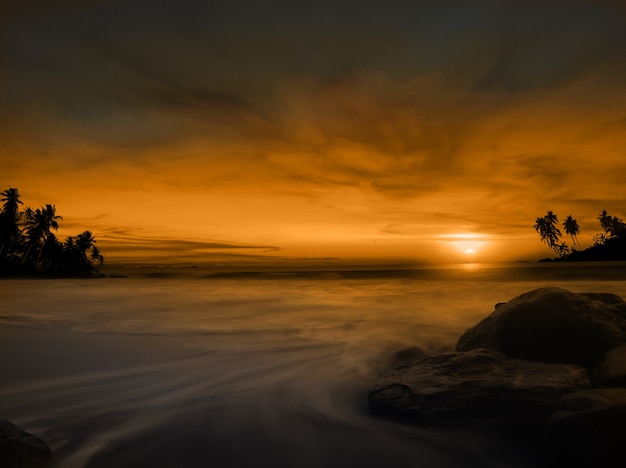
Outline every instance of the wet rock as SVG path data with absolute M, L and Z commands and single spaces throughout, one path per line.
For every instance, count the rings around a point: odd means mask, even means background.
M 370 411 L 375 414 L 399 418 L 421 423 L 523 427 L 543 426 L 563 395 L 577 389 L 590 387 L 587 371 L 579 366 L 567 364 L 552 364 L 511 359 L 496 351 L 484 349 L 477 349 L 471 351 L 434 356 L 396 368 L 383 377 L 370 389 L 369 396 Z
M 515 429 L 515 437 L 524 436 L 531 449 L 543 446 L 544 466 L 609 468 L 626 466 L 626 322 L 626 304 L 621 297 L 608 293 L 574 293 L 558 288 L 542 288 L 522 294 L 508 302 L 496 304 L 494 312 L 463 334 L 457 345 L 457 353 L 439 355 L 408 363 L 389 372 L 370 389 L 369 400 L 371 413 L 423 424 L 451 424 L 474 428 L 491 427 Z M 593 378 L 594 389 L 589 380 L 590 373 Z
M 392 354 L 389 359 L 387 368 L 394 368 L 407 363 L 414 361 L 420 360 L 425 358 L 429 354 L 424 350 L 417 346 L 411 346 L 397 351 Z
M 579 468 L 589 468 L 596 467 L 611 468 L 624 467 L 626 457 L 626 388 L 601 388 L 578 391 L 564 397 L 549 421 L 546 430 L 545 441 L 546 457 L 550 466 L 563 466 Z
M 626 302 L 621 303 L 613 304 L 613 310 L 619 315 L 623 318 L 626 319 Z
M 626 344 L 622 344 L 610 349 L 604 356 L 594 375 L 594 383 L 598 386 L 626 386 Z
M 610 305 L 621 304 L 625 302 L 623 298 L 615 294 L 609 293 L 601 293 L 591 292 L 589 293 L 580 293 L 580 295 L 584 296 L 592 300 L 596 300 Z
M 596 293 L 576 294 L 560 288 L 541 288 L 523 294 L 500 306 L 490 315 L 473 327 L 467 330 L 458 341 L 457 351 L 467 351 L 477 348 L 488 348 L 497 350 L 512 358 L 525 359 L 535 361 L 571 363 L 592 368 L 600 361 L 606 351 L 622 342 L 626 342 L 626 320 L 622 312 L 623 302 L 620 297 L 612 294 Z
M 0 466 L 4 468 L 33 468 L 46 466 L 50 460 L 53 454 L 52 450 L 39 438 L 22 430 L 7 420 L 0 420 Z

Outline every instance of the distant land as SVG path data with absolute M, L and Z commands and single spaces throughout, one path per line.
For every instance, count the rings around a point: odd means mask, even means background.
M 581 232 L 577 221 L 570 214 L 562 224 L 565 234 L 571 237 L 571 246 L 562 240 L 562 236 L 557 215 L 553 211 L 548 211 L 545 216 L 536 218 L 534 227 L 541 239 L 545 243 L 558 254 L 558 258 L 545 258 L 538 261 L 543 262 L 618 261 L 626 261 L 626 224 L 618 217 L 609 215 L 605 209 L 596 217 L 602 230 L 594 235 L 594 245 L 582 250 L 576 236 Z
M 538 261 L 541 262 L 569 262 L 592 261 L 626 261 L 626 236 L 621 236 L 607 239 L 601 244 L 595 244 L 584 250 L 574 250 L 562 257 L 550 258 L 545 258 Z
M 3 204 L 0 213 L 0 276 L 86 277 L 98 277 L 100 274 L 97 267 L 103 264 L 104 258 L 95 244 L 96 240 L 90 231 L 85 231 L 75 236 L 69 236 L 62 243 L 53 232 L 59 229 L 58 221 L 63 217 L 57 214 L 55 205 L 49 204 L 33 210 L 29 205 L 20 211 L 21 196 L 17 188 L 10 187 L 0 193 Z

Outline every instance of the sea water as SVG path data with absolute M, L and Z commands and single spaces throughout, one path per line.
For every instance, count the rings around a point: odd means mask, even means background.
M 59 467 L 348 467 L 465 467 L 536 466 L 535 454 L 526 451 L 523 443 L 486 434 L 409 426 L 370 417 L 367 407 L 367 389 L 393 362 L 394 352 L 416 347 L 428 355 L 452 350 L 463 331 L 490 313 L 495 305 L 536 287 L 557 286 L 576 292 L 594 291 L 615 293 L 626 297 L 626 268 L 622 265 L 524 265 L 490 268 L 479 265 L 385 271 L 279 271 L 222 273 L 206 268 L 157 268 L 124 270 L 125 276 L 89 280 L 0 280 L 0 416 L 42 437 L 55 451 Z

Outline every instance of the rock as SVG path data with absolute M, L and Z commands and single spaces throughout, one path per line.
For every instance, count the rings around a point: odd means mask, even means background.
M 594 383 L 598 386 L 626 386 L 626 344 L 622 344 L 610 349 L 604 356 L 593 377 Z
M 573 390 L 590 387 L 587 371 L 579 366 L 567 364 L 552 364 L 508 359 L 500 352 L 484 349 L 465 352 L 439 355 L 398 367 L 381 378 L 369 391 L 369 404 L 371 413 L 409 420 L 418 423 L 436 423 L 466 425 L 505 426 L 513 428 L 543 427 L 560 398 Z
M 4 468 L 21 468 L 40 467 L 45 466 L 51 458 L 53 454 L 52 450 L 39 438 L 20 429 L 10 422 L 6 420 L 0 420 L 0 466 Z
M 595 467 L 611 468 L 624 467 L 626 457 L 626 388 L 602 388 L 577 391 L 564 397 L 547 425 L 545 439 L 546 456 L 551 466 L 563 466 L 580 468 Z
M 414 361 L 420 360 L 425 358 L 429 354 L 424 350 L 417 346 L 410 347 L 404 348 L 393 353 L 389 359 L 389 364 L 387 368 L 394 368 L 407 363 Z
M 369 391 L 369 401 L 371 413 L 423 424 L 445 424 L 476 428 L 513 429 L 517 435 L 529 436 L 530 448 L 543 439 L 545 466 L 610 468 L 626 466 L 626 387 L 626 372 L 626 302 L 619 296 L 608 293 L 574 293 L 558 288 L 542 288 L 521 295 L 506 303 L 496 303 L 494 312 L 462 335 L 457 345 L 457 353 L 445 354 L 407 363 L 386 374 Z M 595 385 L 602 388 L 591 388 L 590 371 Z
M 626 319 L 626 302 L 622 303 L 618 303 L 613 305 L 613 309 L 615 310 L 617 314 Z
M 625 303 L 624 299 L 619 296 L 615 294 L 609 293 L 596 293 L 593 292 L 589 293 L 580 293 L 580 295 L 584 296 L 592 300 L 597 300 L 611 305 L 616 304 Z
M 500 306 L 490 315 L 473 327 L 467 330 L 459 340 L 457 346 L 457 351 L 467 351 L 477 348 L 488 348 L 497 350 L 512 358 L 525 359 L 535 361 L 571 363 L 592 369 L 601 360 L 606 351 L 622 342 L 626 342 L 626 318 L 624 318 L 621 298 L 612 294 L 593 293 L 577 294 L 558 288 L 542 288 L 525 293 Z

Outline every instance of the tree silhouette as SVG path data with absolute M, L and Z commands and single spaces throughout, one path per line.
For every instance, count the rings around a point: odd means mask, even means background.
M 545 216 L 537 218 L 535 223 L 534 228 L 538 233 L 543 241 L 561 257 L 565 256 L 569 250 L 566 244 L 561 241 L 561 232 L 558 226 L 558 216 L 549 210 Z
M 611 225 L 613 224 L 613 220 L 612 216 L 609 216 L 606 210 L 603 210 L 597 218 L 599 222 L 602 229 L 605 233 L 610 235 Z
M 15 188 L 9 188 L 1 193 L 4 198 L 0 199 L 4 202 L 3 207 L 3 213 L 11 213 L 14 215 L 16 215 L 18 209 L 18 205 L 23 203 L 20 199 L 19 191 Z
M 102 264 L 104 259 L 95 245 L 96 240 L 90 231 L 86 231 L 74 237 L 69 237 L 61 244 L 53 232 L 59 229 L 58 220 L 63 218 L 56 214 L 56 207 L 50 203 L 34 210 L 27 206 L 23 212 L 18 211 L 21 203 L 18 189 L 10 188 L 1 193 L 3 204 L 0 214 L 0 274 L 34 275 L 93 276 L 98 273 L 96 266 Z
M 20 217 L 18 211 L 19 205 L 24 203 L 20 199 L 20 195 L 18 189 L 14 188 L 9 188 L 1 193 L 3 204 L 3 208 L 0 214 L 0 259 L 7 255 L 11 255 L 16 245 L 21 239 L 21 235 L 18 224 Z
M 90 257 L 91 261 L 95 262 L 96 265 L 101 265 L 103 264 L 104 258 L 100 253 L 99 248 L 94 245 L 92 248 Z
M 566 234 L 570 235 L 572 239 L 573 249 L 576 250 L 581 250 L 580 244 L 577 239 L 577 236 L 580 232 L 580 228 L 577 221 L 569 214 L 563 223 L 563 227 Z
M 605 261 L 626 260 L 626 224 L 619 218 L 608 214 L 604 209 L 597 218 L 602 230 L 593 236 L 594 244 L 586 249 L 582 250 L 578 241 L 577 237 L 580 232 L 580 228 L 577 222 L 570 214 L 562 224 L 566 234 L 572 236 L 573 248 L 571 249 L 563 242 L 561 242 L 557 216 L 550 210 L 545 216 L 537 218 L 534 227 L 543 241 L 559 255 L 559 260 L 572 261 Z M 545 259 L 545 261 L 552 261 L 558 259 Z
M 622 236 L 626 235 L 626 225 L 620 218 L 608 215 L 607 211 L 603 210 L 598 217 L 599 222 L 601 227 L 606 234 L 601 240 L 606 240 L 606 238 L 613 238 Z
M 33 222 L 35 214 L 34 210 L 30 207 L 26 207 L 23 213 L 24 221 L 25 225 L 29 225 L 28 224 Z
M 26 232 L 29 246 L 23 261 L 23 266 L 30 260 L 32 249 L 38 249 L 38 254 L 35 263 L 35 269 L 41 261 L 45 247 L 49 245 L 48 240 L 51 234 L 51 229 L 57 230 L 59 226 L 57 221 L 63 217 L 56 215 L 56 209 L 54 205 L 47 204 L 43 207 L 35 210 L 26 225 Z
M 76 236 L 74 244 L 74 250 L 73 254 L 74 256 L 75 268 L 81 271 L 88 272 L 92 267 L 91 261 L 87 255 L 90 250 L 93 256 L 93 253 L 95 239 L 90 231 L 86 231 Z

